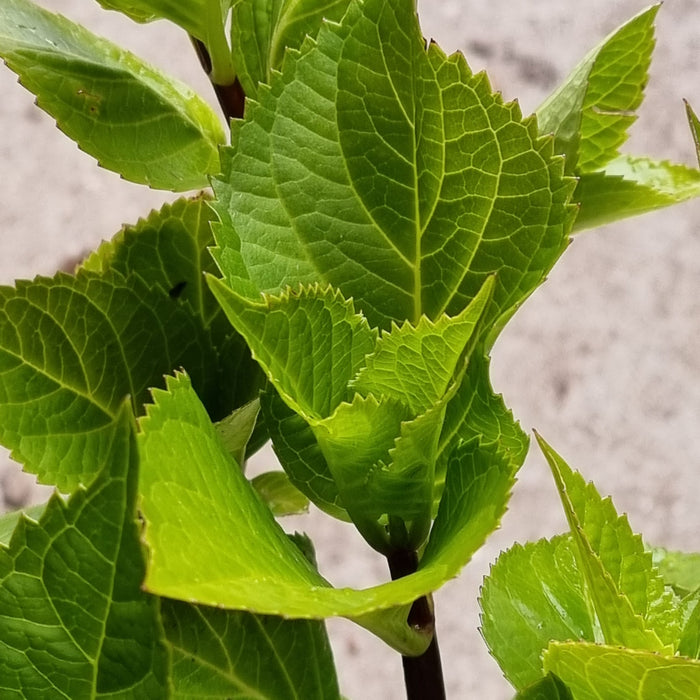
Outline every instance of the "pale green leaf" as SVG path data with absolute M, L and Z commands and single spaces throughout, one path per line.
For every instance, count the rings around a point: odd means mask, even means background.
M 49 502 L 38 523 L 25 517 L 20 519 L 9 546 L 0 546 L 0 618 L 3 624 L 0 645 L 0 694 L 3 698 L 92 700 L 96 698 L 119 697 L 150 700 L 169 697 L 168 679 L 169 659 L 161 626 L 157 600 L 140 590 L 145 569 L 136 514 L 137 463 L 131 414 L 127 407 L 119 413 L 105 457 L 95 468 L 102 470 L 89 488 L 79 488 L 66 504 L 57 494 Z
M 308 511 L 309 501 L 291 482 L 287 474 L 281 471 L 269 471 L 261 474 L 252 479 L 251 483 L 257 492 L 275 516 L 280 516 L 304 513 Z
M 307 35 L 315 37 L 323 21 L 339 21 L 349 5 L 351 0 L 234 0 L 232 9 L 231 30 L 231 45 L 237 75 L 248 97 L 256 97 L 259 83 L 270 83 L 272 71 L 281 68 L 286 48 L 298 49 Z
M 181 304 L 158 287 L 150 288 L 136 275 L 125 279 L 114 271 L 101 276 L 83 270 L 75 277 L 60 273 L 51 279 L 41 278 L 0 289 L 0 440 L 42 483 L 53 483 L 66 492 L 80 482 L 89 483 L 113 438 L 114 418 L 124 397 L 130 396 L 137 413 L 151 386 L 161 385 L 163 374 L 185 366 L 213 418 L 229 414 L 241 393 L 246 399 L 250 388 L 245 382 L 232 382 L 239 367 L 246 367 L 243 343 L 224 342 L 222 357 L 213 334 L 187 304 Z M 245 380 L 255 380 L 254 373 Z
M 419 569 L 429 570 L 432 566 L 445 566 L 450 570 L 459 571 L 498 526 L 505 511 L 515 479 L 511 463 L 498 446 L 474 440 L 459 444 L 452 452 L 448 463 L 444 491 L 426 549 L 420 563 Z
M 273 389 L 261 393 L 261 410 L 265 424 L 270 434 L 274 450 L 290 479 L 291 483 L 303 493 L 317 506 L 326 513 L 342 520 L 351 520 L 342 504 L 337 486 L 311 427 L 302 417 L 289 408 Z
M 562 681 L 552 674 L 548 674 L 547 676 L 520 691 L 513 700 L 574 700 L 569 690 Z
M 653 562 L 666 585 L 671 586 L 679 596 L 685 596 L 700 588 L 700 553 L 691 553 L 669 550 L 659 547 L 653 547 L 651 551 Z
M 686 166 L 662 161 L 654 161 L 644 157 L 621 156 L 611 161 L 602 171 L 582 174 L 573 198 L 582 205 L 574 226 L 576 232 L 589 228 L 660 209 L 700 196 L 700 171 Z
M 8 545 L 15 528 L 21 518 L 28 518 L 34 521 L 38 521 L 46 508 L 47 503 L 37 505 L 28 507 L 5 513 L 0 516 L 0 545 Z
M 482 612 L 482 633 L 490 651 L 499 664 L 505 676 L 516 688 L 521 689 L 535 682 L 543 676 L 542 655 L 552 640 L 579 640 L 596 641 L 600 635 L 593 615 L 577 560 L 576 546 L 569 534 L 524 545 L 517 544 L 500 555 L 483 584 L 480 601 Z
M 416 548 L 422 543 L 430 517 L 432 504 L 433 471 L 444 406 L 437 406 L 414 419 L 406 406 L 385 397 L 378 400 L 372 395 L 365 399 L 356 393 L 352 403 L 342 403 L 332 416 L 312 427 L 345 508 L 368 542 L 379 551 L 385 552 L 391 550 L 384 516 L 399 518 L 407 524 L 415 520 L 418 530 L 411 538 L 411 545 Z
M 56 119 L 58 126 L 85 151 L 97 159 L 102 166 L 115 171 L 128 180 L 161 189 L 183 191 L 208 186 L 207 176 L 219 171 L 218 146 L 226 141 L 219 119 L 207 104 L 186 86 L 164 75 L 135 56 L 59 15 L 55 15 L 26 0 L 4 0 L 0 9 L 0 55 L 19 76 L 22 84 L 37 96 L 38 105 Z
M 418 25 L 413 0 L 368 0 L 351 5 L 341 24 L 323 24 L 316 41 L 306 41 L 299 53 L 289 52 L 279 74 L 273 74 L 271 87 L 260 88 L 257 103 L 248 103 L 245 121 L 233 125 L 232 148 L 222 156 L 223 175 L 213 182 L 221 225 L 216 227 L 217 262 L 231 287 L 237 277 L 265 292 L 277 294 L 288 285 L 328 283 L 353 300 L 374 327 L 389 328 L 392 321 L 417 323 L 421 316 L 458 315 L 493 273 L 497 273 L 494 295 L 486 319 L 487 326 L 509 313 L 535 288 L 564 249 L 574 211 L 567 206 L 573 183 L 564 177 L 561 159 L 552 157 L 552 140 L 537 137 L 535 120 L 522 121 L 518 107 L 493 94 L 484 75 L 472 75 L 462 55 L 446 57 L 434 43 L 427 50 Z
M 415 417 L 443 400 L 455 381 L 458 370 L 463 370 L 464 361 L 468 359 L 471 341 L 476 337 L 477 326 L 489 302 L 494 280 L 489 280 L 471 303 L 458 316 L 451 318 L 443 314 L 434 322 L 423 316 L 416 326 L 407 321 L 400 326 L 394 325 L 391 330 L 382 332 L 372 353 L 367 356 L 365 363 L 350 384 L 351 389 L 364 396 L 371 394 L 391 398 L 408 407 Z
M 456 533 L 452 541 L 461 542 L 453 548 L 437 544 L 431 560 L 410 576 L 362 590 L 332 588 L 286 536 L 225 449 L 184 374 L 168 380 L 168 392 L 154 391 L 156 402 L 141 421 L 141 510 L 146 521 L 145 540 L 149 548 L 149 566 L 145 585 L 148 590 L 164 596 L 213 606 L 298 618 L 319 618 L 337 615 L 354 619 L 405 653 L 420 654 L 430 639 L 406 625 L 407 612 L 414 599 L 432 592 L 456 574 L 495 525 L 489 518 L 498 508 L 493 505 L 494 495 L 503 490 L 499 466 L 492 470 L 480 457 L 477 473 L 486 472 L 486 477 L 474 479 L 469 489 L 471 506 L 460 510 L 459 525 L 467 534 Z
M 663 582 L 652 564 L 651 554 L 645 551 L 640 537 L 633 534 L 625 517 L 618 517 L 610 500 L 602 500 L 592 484 L 586 485 L 580 474 L 573 472 L 565 461 L 538 435 L 538 442 L 550 466 L 578 552 L 581 569 L 587 583 L 590 597 L 606 643 L 671 654 L 678 636 L 679 620 L 672 596 L 665 590 Z
M 660 5 L 654 5 L 630 20 L 612 33 L 587 55 L 537 111 L 540 132 L 555 134 L 555 152 L 567 155 L 567 170 L 581 174 L 598 170 L 618 155 L 618 150 L 627 138 L 627 131 L 636 119 L 635 110 L 641 105 L 654 43 L 654 21 Z
M 233 83 L 235 76 L 232 62 L 231 51 L 226 38 L 226 28 L 233 0 L 147 0 L 97 0 L 106 9 L 118 10 L 138 22 L 147 22 L 159 19 L 166 19 L 176 24 L 205 45 L 212 65 L 211 78 L 216 84 L 225 85 Z
M 247 698 L 283 700 L 333 700 L 340 697 L 330 646 L 322 622 L 303 620 L 290 621 L 277 617 L 255 615 L 243 612 L 227 611 L 163 599 L 161 603 L 163 622 L 172 653 L 173 700 L 228 700 L 232 698 Z
M 576 700 L 599 700 L 604 697 L 619 700 L 696 700 L 700 694 L 700 662 L 680 657 L 664 656 L 645 651 L 582 643 L 555 643 L 551 644 L 544 658 L 545 669 L 555 674 L 568 686 Z
M 522 465 L 529 448 L 529 439 L 504 403 L 502 397 L 494 393 L 489 378 L 489 358 L 476 349 L 472 354 L 465 374 L 454 397 L 450 401 L 447 406 L 438 448 L 438 461 L 436 467 L 436 495 L 441 494 L 441 485 L 444 481 L 447 462 L 454 448 L 461 442 L 469 442 L 477 438 L 482 445 L 497 445 L 503 459 L 507 460 L 510 466 L 511 474 L 515 475 Z
M 227 417 L 216 423 L 216 429 L 224 445 L 235 461 L 245 470 L 245 461 L 248 445 L 254 432 L 260 409 L 260 402 L 257 398 L 236 409 Z

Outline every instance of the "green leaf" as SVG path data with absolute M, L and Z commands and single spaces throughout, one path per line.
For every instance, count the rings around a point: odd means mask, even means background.
M 496 526 L 487 517 L 493 511 L 494 485 L 494 472 L 481 461 L 478 466 L 488 475 L 475 479 L 469 490 L 474 504 L 460 512 L 471 517 L 460 519 L 459 526 L 466 528 L 461 550 L 438 546 L 430 562 L 410 576 L 363 590 L 332 589 L 284 533 L 226 451 L 184 374 L 167 380 L 168 392 L 154 390 L 155 403 L 140 422 L 143 433 L 139 437 L 141 461 L 141 509 L 146 520 L 145 539 L 151 553 L 145 587 L 158 595 L 214 606 L 296 618 L 319 618 L 337 615 L 355 619 L 404 653 L 421 654 L 430 638 L 406 625 L 406 618 L 412 601 L 431 592 L 453 577 L 483 541 L 483 532 Z
M 679 657 L 663 656 L 645 651 L 581 643 L 553 643 L 545 654 L 544 663 L 546 670 L 555 674 L 569 687 L 576 700 L 599 700 L 603 698 L 614 698 L 618 700 L 696 700 L 700 686 L 700 662 Z
M 659 547 L 653 547 L 651 551 L 653 562 L 665 584 L 672 587 L 679 596 L 686 596 L 700 587 L 700 553 L 691 553 L 669 550 Z
M 684 166 L 663 161 L 659 162 L 641 157 L 621 156 L 608 163 L 604 171 L 582 174 L 573 198 L 582 204 L 574 228 L 576 232 L 633 216 L 653 211 L 700 196 L 700 171 Z
M 20 82 L 37 97 L 38 105 L 56 119 L 58 126 L 85 151 L 97 159 L 102 166 L 118 173 L 128 180 L 160 189 L 183 191 L 208 186 L 207 176 L 219 170 L 218 146 L 226 140 L 218 118 L 207 104 L 184 85 L 164 75 L 135 56 L 62 17 L 48 12 L 27 0 L 4 0 L 0 12 L 0 56 L 20 78 Z
M 520 691 L 513 700 L 574 700 L 569 690 L 562 681 L 552 674 L 551 673 Z
M 261 393 L 261 411 L 264 417 L 264 422 L 270 433 L 274 450 L 290 479 L 291 483 L 311 500 L 315 505 L 328 514 L 341 520 L 350 521 L 350 517 L 342 505 L 338 489 L 311 427 L 303 418 L 287 406 L 285 402 L 272 390 Z
M 221 225 L 216 228 L 216 260 L 230 286 L 237 278 L 264 292 L 276 294 L 287 285 L 331 284 L 365 314 L 372 326 L 388 329 L 391 322 L 458 315 L 492 274 L 497 273 L 494 296 L 485 321 L 488 327 L 514 309 L 540 282 L 564 248 L 574 211 L 567 206 L 573 183 L 563 176 L 562 160 L 552 157 L 552 141 L 538 138 L 534 119 L 522 121 L 517 104 L 504 105 L 491 91 L 484 74 L 473 76 L 461 55 L 446 57 L 434 43 L 426 50 L 411 0 L 369 0 L 351 5 L 341 24 L 323 24 L 316 41 L 306 41 L 299 53 L 289 52 L 281 73 L 273 75 L 271 88 L 260 88 L 257 103 L 248 103 L 245 121 L 233 124 L 232 147 L 222 157 L 223 175 L 213 182 Z
M 83 262 L 82 268 L 105 276 L 114 271 L 126 278 L 138 277 L 151 287 L 158 287 L 194 317 L 197 324 L 209 329 L 210 341 L 214 351 L 207 361 L 205 371 L 217 377 L 215 391 L 204 392 L 200 380 L 196 379 L 197 388 L 211 415 L 217 418 L 227 416 L 233 408 L 255 399 L 264 382 L 264 378 L 243 340 L 232 328 L 223 311 L 206 284 L 203 273 L 214 271 L 215 265 L 208 250 L 213 243 L 211 224 L 215 217 L 204 194 L 190 199 L 183 198 L 164 206 L 133 226 L 126 226 L 109 241 L 105 242 Z M 164 368 L 163 374 L 178 366 Z M 196 375 L 189 367 L 190 375 Z
M 484 543 L 486 539 L 498 526 L 506 508 L 514 481 L 514 475 L 509 460 L 504 457 L 504 451 L 497 446 L 475 440 L 458 445 L 453 451 L 448 462 L 444 491 L 428 543 L 418 568 L 428 570 L 433 566 L 444 566 L 458 572 Z
M 683 625 L 679 636 L 680 640 L 678 644 L 678 654 L 689 658 L 696 659 L 700 659 L 700 588 L 697 589 L 682 599 L 680 607 L 683 618 Z
M 688 102 L 685 102 L 686 112 L 696 150 L 697 159 L 700 165 L 700 121 Z
M 482 445 L 497 445 L 502 458 L 508 461 L 512 475 L 516 474 L 526 457 L 529 447 L 529 439 L 504 403 L 502 397 L 494 393 L 489 378 L 489 358 L 477 348 L 470 356 L 468 367 L 456 393 L 447 406 L 438 448 L 438 462 L 436 466 L 436 497 L 441 493 L 441 485 L 444 481 L 448 460 L 454 448 L 461 442 L 468 442 L 478 439 Z
M 524 545 L 517 544 L 499 556 L 485 580 L 481 591 L 482 633 L 490 652 L 498 662 L 506 678 L 519 690 L 539 681 L 543 675 L 542 654 L 552 640 L 578 640 L 597 641 L 600 636 L 577 559 L 576 545 L 569 534 Z
M 157 19 L 165 19 L 175 23 L 206 46 L 212 64 L 211 77 L 216 84 L 225 85 L 231 84 L 235 79 L 230 48 L 227 43 L 225 30 L 231 6 L 233 0 L 188 0 L 184 3 L 180 0 L 97 0 L 106 9 L 118 10 L 138 22 L 148 22 Z
M 365 397 L 371 394 L 391 398 L 408 407 L 414 416 L 418 416 L 442 401 L 453 387 L 459 371 L 463 371 L 471 349 L 478 325 L 490 300 L 493 287 L 493 279 L 486 282 L 471 304 L 464 309 L 457 317 L 451 318 L 443 314 L 434 322 L 423 316 L 415 327 L 408 321 L 381 334 L 372 353 L 367 356 L 364 364 L 350 384 L 350 388 Z
M 245 461 L 248 445 L 255 428 L 260 408 L 260 400 L 256 398 L 232 412 L 229 416 L 216 423 L 216 429 L 224 445 L 235 461 L 245 470 Z
M 307 35 L 315 37 L 323 21 L 340 21 L 351 0 L 234 0 L 232 9 L 231 32 L 231 45 L 237 75 L 247 96 L 255 98 L 258 92 L 258 83 L 270 83 L 272 71 L 281 67 L 286 47 L 298 49 Z
M 330 415 L 346 396 L 348 383 L 357 372 L 366 354 L 373 350 L 376 334 L 361 315 L 355 313 L 352 302 L 344 300 L 339 292 L 318 286 L 287 290 L 279 296 L 266 295 L 260 300 L 246 299 L 217 279 L 209 277 L 211 288 L 233 325 L 246 340 L 254 357 L 264 369 L 269 379 L 289 406 L 308 420 L 316 420 Z
M 581 174 L 598 170 L 618 155 L 619 148 L 627 138 L 628 129 L 636 119 L 635 111 L 641 103 L 648 76 L 648 70 L 654 45 L 654 21 L 660 5 L 654 5 L 633 18 L 612 33 L 597 47 L 590 52 L 537 111 L 540 132 L 555 134 L 555 152 L 567 155 L 567 171 Z
M 211 224 L 217 218 L 209 206 L 209 197 L 203 194 L 190 199 L 182 198 L 171 204 L 165 204 L 160 210 L 151 212 L 147 218 L 141 220 L 135 225 L 127 225 L 109 241 L 105 241 L 80 265 L 83 269 L 102 274 L 114 270 L 125 277 L 138 275 L 151 286 L 158 285 L 174 299 L 190 304 L 192 310 L 200 316 L 206 325 L 213 325 L 215 317 L 224 315 L 204 279 L 203 272 L 213 272 L 216 268 L 208 249 L 213 243 Z
M 97 466 L 102 470 L 89 488 L 79 488 L 66 504 L 57 494 L 50 500 L 38 523 L 25 517 L 20 519 L 9 546 L 0 546 L 0 616 L 3 632 L 0 647 L 0 696 L 34 700 L 60 696 L 77 700 L 101 697 L 126 697 L 150 700 L 169 697 L 168 679 L 169 659 L 160 623 L 158 600 L 141 591 L 144 568 L 135 509 L 137 477 L 136 451 L 130 412 L 126 405 L 116 420 L 106 458 Z
M 34 521 L 38 521 L 46 508 L 47 503 L 36 505 L 5 513 L 0 516 L 0 545 L 8 545 L 15 529 L 20 519 L 28 518 Z
M 267 504 L 275 517 L 303 513 L 308 511 L 309 501 L 300 491 L 293 486 L 287 474 L 281 471 L 271 471 L 259 475 L 252 479 L 252 484 L 256 491 Z
M 340 697 L 331 651 L 323 623 L 316 621 L 299 620 L 291 621 L 282 618 L 227 611 L 163 599 L 161 605 L 165 630 L 172 650 L 172 678 L 175 700 L 217 699 L 225 700 L 232 697 L 271 698 L 278 700 L 333 700 Z
M 579 556 L 579 563 L 588 586 L 589 594 L 606 643 L 623 645 L 632 648 L 668 653 L 678 638 L 679 626 L 678 612 L 672 597 L 665 589 L 662 579 L 652 565 L 651 554 L 645 551 L 640 537 L 633 534 L 626 517 L 618 517 L 611 500 L 601 498 L 592 484 L 586 485 L 580 474 L 573 472 L 564 461 L 541 437 L 536 437 L 552 471 Z
M 239 366 L 246 367 L 244 345 L 239 339 L 224 345 L 225 354 L 221 358 L 210 329 L 204 328 L 199 317 L 159 288 L 150 288 L 135 275 L 125 279 L 114 271 L 101 276 L 83 270 L 75 277 L 60 273 L 53 278 L 38 278 L 31 282 L 18 282 L 16 288 L 0 287 L 0 441 L 43 483 L 55 483 L 62 491 L 70 491 L 80 482 L 88 483 L 95 476 L 95 465 L 100 463 L 113 439 L 114 419 L 124 397 L 130 396 L 137 413 L 148 396 L 148 388 L 162 383 L 163 374 L 183 365 L 191 374 L 194 383 L 214 418 L 230 413 L 237 397 L 250 391 L 245 382 L 228 384 Z

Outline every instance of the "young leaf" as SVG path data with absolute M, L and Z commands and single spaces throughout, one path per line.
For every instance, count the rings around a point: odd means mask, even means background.
M 258 90 L 258 83 L 270 83 L 273 70 L 277 70 L 281 67 L 286 47 L 298 49 L 307 35 L 315 36 L 323 21 L 339 21 L 350 4 L 350 0 L 259 0 L 234 0 L 232 9 L 231 30 L 231 45 L 236 72 L 247 96 L 256 98 Z
M 38 105 L 56 119 L 58 126 L 85 151 L 97 159 L 101 165 L 134 182 L 161 189 L 183 191 L 208 186 L 207 175 L 219 171 L 218 146 L 226 140 L 218 118 L 207 104 L 188 88 L 174 79 L 165 76 L 130 53 L 60 16 L 51 13 L 26 0 L 4 0 L 0 9 L 0 55 L 19 76 L 22 84 L 37 96 Z
M 291 483 L 311 500 L 315 505 L 328 514 L 341 520 L 350 521 L 350 518 L 342 504 L 338 489 L 321 449 L 311 428 L 304 418 L 289 408 L 273 389 L 261 393 L 261 410 L 265 424 L 270 434 L 274 450 L 290 479 Z
M 117 418 L 100 474 L 87 489 L 79 488 L 66 504 L 58 494 L 50 500 L 38 523 L 21 517 L 9 545 L 0 547 L 0 615 L 3 631 L 0 646 L 0 695 L 31 700 L 53 697 L 87 700 L 97 697 L 131 697 L 149 700 L 169 697 L 168 679 L 169 659 L 161 626 L 157 600 L 141 591 L 144 567 L 135 510 L 137 475 L 136 451 L 130 410 L 124 405 Z
M 610 500 L 601 499 L 594 486 L 585 484 L 580 474 L 574 473 L 564 461 L 541 437 L 537 436 L 539 444 L 551 468 L 579 555 L 580 566 L 587 583 L 590 596 L 606 643 L 623 645 L 632 648 L 668 653 L 678 638 L 679 618 L 672 596 L 665 591 L 663 582 L 652 564 L 651 555 L 645 551 L 640 537 L 633 534 L 625 517 L 618 517 Z
M 680 603 L 683 619 L 683 626 L 679 636 L 680 640 L 678 644 L 678 654 L 693 659 L 700 659 L 700 588 L 685 596 Z
M 256 398 L 233 411 L 230 415 L 216 423 L 216 429 L 224 445 L 237 463 L 244 469 L 248 445 L 254 432 L 260 409 L 260 400 Z
M 482 633 L 490 651 L 499 664 L 506 678 L 519 690 L 538 681 L 543 676 L 542 655 L 552 640 L 574 640 L 599 641 L 600 636 L 577 560 L 576 545 L 569 534 L 524 545 L 517 544 L 501 554 L 484 581 L 480 601 L 482 613 Z
M 42 483 L 55 483 L 62 491 L 70 491 L 80 482 L 89 483 L 113 438 L 114 418 L 124 397 L 130 396 L 137 413 L 148 396 L 148 388 L 162 383 L 162 375 L 182 365 L 188 369 L 213 418 L 228 414 L 242 394 L 247 400 L 250 389 L 244 382 L 227 384 L 239 365 L 245 367 L 245 347 L 238 337 L 223 346 L 226 351 L 222 359 L 211 332 L 187 305 L 181 304 L 159 288 L 150 288 L 135 275 L 125 279 L 114 271 L 101 276 L 83 270 L 75 277 L 60 273 L 53 278 L 38 278 L 31 282 L 18 282 L 16 288 L 0 287 L 0 440 Z M 257 374 L 248 374 L 245 381 L 255 381 Z
M 551 644 L 544 657 L 544 666 L 547 671 L 555 674 L 568 686 L 576 700 L 599 700 L 603 698 L 614 698 L 618 700 L 696 700 L 700 686 L 700 662 L 679 657 L 664 656 L 645 651 L 581 643 L 555 643 Z
M 700 196 L 700 171 L 683 165 L 654 161 L 643 157 L 621 156 L 608 163 L 603 171 L 582 174 L 573 197 L 582 204 L 574 228 L 578 231 L 659 209 Z
M 408 321 L 381 334 L 372 353 L 367 356 L 364 364 L 350 384 L 351 389 L 364 396 L 372 395 L 390 397 L 408 407 L 414 416 L 421 414 L 442 401 L 455 382 L 472 348 L 478 325 L 490 300 L 493 287 L 493 279 L 486 282 L 473 301 L 460 314 L 453 318 L 443 314 L 434 322 L 423 316 L 415 327 Z
M 567 171 L 581 174 L 598 170 L 618 155 L 618 150 L 627 138 L 627 131 L 636 118 L 634 112 L 641 103 L 654 44 L 654 21 L 660 5 L 654 5 L 630 20 L 607 37 L 601 44 L 588 54 L 554 93 L 537 110 L 540 133 L 553 133 L 555 137 L 555 151 L 567 155 Z
M 246 299 L 217 279 L 209 277 L 211 288 L 231 322 L 250 346 L 253 356 L 265 370 L 270 380 L 287 404 L 308 420 L 329 416 L 346 396 L 348 383 L 357 372 L 366 356 L 374 347 L 376 332 L 369 328 L 366 319 L 355 312 L 351 301 L 346 301 L 339 292 L 318 286 L 286 290 L 281 296 L 267 296 L 259 300 Z
M 10 540 L 15 529 L 20 519 L 28 518 L 34 521 L 38 521 L 46 508 L 47 502 L 39 505 L 31 506 L 17 510 L 5 513 L 0 516 L 0 545 L 9 545 Z
M 686 596 L 700 587 L 700 553 L 689 553 L 677 551 L 672 551 L 659 547 L 654 547 L 651 551 L 653 562 L 663 580 L 665 585 L 671 586 L 679 596 Z
M 569 690 L 563 682 L 553 674 L 548 675 L 522 690 L 515 696 L 514 700 L 575 700 Z
M 161 603 L 163 623 L 172 652 L 172 680 L 175 700 L 189 700 L 204 698 L 225 700 L 232 697 L 271 698 L 278 700 L 335 700 L 340 698 L 331 650 L 323 623 L 319 621 L 294 620 L 223 610 L 163 599 Z
M 270 471 L 256 476 L 251 482 L 256 491 L 267 504 L 275 517 L 303 513 L 308 511 L 309 501 L 299 490 L 294 487 L 286 473 L 281 471 Z
M 460 570 L 484 543 L 486 539 L 498 526 L 505 511 L 512 487 L 515 481 L 511 463 L 498 446 L 491 444 L 482 444 L 478 439 L 467 443 L 461 443 L 453 450 L 448 463 L 444 491 L 429 540 L 419 566 L 419 570 L 428 570 L 433 566 L 441 565 L 453 570 Z
M 426 50 L 412 0 L 371 0 L 351 5 L 340 25 L 323 24 L 316 42 L 306 41 L 299 53 L 289 52 L 281 73 L 273 75 L 271 88 L 260 88 L 258 103 L 249 103 L 244 121 L 234 125 L 233 147 L 222 159 L 224 174 L 213 182 L 221 225 L 216 227 L 217 261 L 230 286 L 239 277 L 265 292 L 277 293 L 287 285 L 323 283 L 338 289 L 364 313 L 372 326 L 389 329 L 391 322 L 459 314 L 493 273 L 498 273 L 494 297 L 486 319 L 487 326 L 519 304 L 540 282 L 564 248 L 574 211 L 567 206 L 573 183 L 563 176 L 561 159 L 552 157 L 552 141 L 538 138 L 534 120 L 522 120 L 516 104 L 505 105 L 492 93 L 484 75 L 473 76 L 461 55 L 446 57 L 434 43 Z
M 476 439 L 483 445 L 498 445 L 501 457 L 509 463 L 512 476 L 516 474 L 524 460 L 529 448 L 529 439 L 504 403 L 502 397 L 494 393 L 489 378 L 489 359 L 479 347 L 470 355 L 469 364 L 455 395 L 450 401 L 447 406 L 438 448 L 438 461 L 436 467 L 436 495 L 441 494 L 441 486 L 444 481 L 448 459 L 459 442 L 470 442 Z
M 228 85 L 234 82 L 235 76 L 232 63 L 231 51 L 227 43 L 225 30 L 232 0 L 174 0 L 97 0 L 104 8 L 120 11 L 137 22 L 147 22 L 157 19 L 165 19 L 175 23 L 206 46 L 212 65 L 211 75 L 213 82 L 222 85 Z

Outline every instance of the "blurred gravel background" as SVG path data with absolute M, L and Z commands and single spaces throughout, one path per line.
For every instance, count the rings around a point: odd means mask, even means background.
M 608 494 L 650 542 L 674 548 L 699 548 L 700 514 L 698 510 L 700 435 L 700 202 L 580 235 L 546 282 L 515 317 L 495 347 L 493 365 L 494 382 L 526 429 L 536 427 L 561 454 Z M 8 70 L 0 70 L 0 283 L 54 272 L 164 201 L 168 195 L 134 186 L 99 168 L 58 131 Z M 425 35 L 435 38 L 447 51 L 462 50 L 475 70 L 487 69 L 494 87 L 508 99 L 518 98 L 524 113 L 530 113 L 582 56 L 616 26 L 647 6 L 644 0 L 588 0 L 577 4 L 544 0 L 418 0 Z M 511 544 L 554 534 L 565 526 L 544 460 L 532 449 L 502 527 L 459 577 L 436 595 L 438 627 L 449 697 L 505 700 L 513 695 L 479 637 L 477 598 L 481 579 L 500 550 Z M 669 0 L 659 13 L 656 54 L 646 101 L 627 150 L 694 164 L 694 151 L 680 99 L 684 97 L 700 109 L 700 4 L 695 0 Z M 162 23 L 141 28 L 87 0 L 44 0 L 40 2 L 127 46 L 214 99 L 185 36 Z M 394 700 L 404 697 L 399 658 L 363 631 L 341 620 L 329 623 L 344 693 L 350 698 Z M 316 542 L 323 573 L 338 585 L 367 585 L 387 578 L 384 563 L 365 548 L 350 527 L 313 514 L 289 526 L 309 530 Z M 46 498 L 47 493 L 4 457 L 0 463 L 0 506 L 9 509 Z M 268 464 L 273 458 L 266 452 L 259 461 Z

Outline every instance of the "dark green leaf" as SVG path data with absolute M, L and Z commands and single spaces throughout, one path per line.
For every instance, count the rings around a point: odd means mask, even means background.
M 333 700 L 340 697 L 330 648 L 323 623 L 318 621 L 299 620 L 291 621 L 276 617 L 228 611 L 163 599 L 162 606 L 164 627 L 172 649 L 173 658 L 172 677 L 175 700 L 227 700 L 231 698 L 266 698 L 277 700 Z
M 0 696 L 36 700 L 56 697 L 85 700 L 101 697 L 122 697 L 150 700 L 169 697 L 168 679 L 169 659 L 161 627 L 157 599 L 142 592 L 141 585 L 145 570 L 136 519 L 137 466 L 131 414 L 126 405 L 119 413 L 102 461 L 94 466 L 101 471 L 89 488 L 79 488 L 66 504 L 57 494 L 50 500 L 38 523 L 21 517 L 8 547 L 0 546 L 0 618 L 3 624 L 0 645 Z

